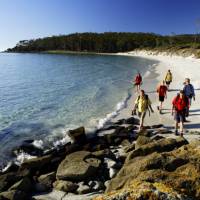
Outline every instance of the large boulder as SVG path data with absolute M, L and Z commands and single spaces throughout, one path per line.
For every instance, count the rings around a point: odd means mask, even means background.
M 24 177 L 23 179 L 19 181 L 9 188 L 9 191 L 14 190 L 18 190 L 26 192 L 24 193 L 28 193 L 30 192 L 32 188 L 32 184 L 31 180 L 27 177 Z
M 92 188 L 87 185 L 85 185 L 85 184 L 81 182 L 79 185 L 78 190 L 77 188 L 77 193 L 80 194 L 84 194 L 92 192 Z
M 176 139 L 169 138 L 165 138 L 158 141 L 152 141 L 152 142 L 145 145 L 143 145 L 139 148 L 129 153 L 128 158 L 127 156 L 126 162 L 128 162 L 132 159 L 138 156 L 145 156 L 154 152 L 166 152 L 171 151 L 176 148 L 178 148 L 186 144 L 188 144 L 188 141 L 181 137 L 180 137 Z
M 125 139 L 130 139 L 132 135 L 132 132 L 134 128 L 133 126 L 126 127 L 120 126 L 119 127 L 115 129 L 112 133 L 106 134 L 105 133 L 104 138 L 107 143 L 107 144 L 112 145 L 118 145 Z
M 57 180 L 59 181 L 55 181 L 53 184 L 54 189 L 62 191 L 69 193 L 69 192 L 71 193 L 75 192 L 78 188 L 79 186 L 76 184 L 70 181 L 69 181 Z
M 135 148 L 136 149 L 140 148 L 141 146 L 147 144 L 151 142 L 151 139 L 149 137 L 143 136 L 139 136 L 136 141 Z
M 80 151 L 67 155 L 66 157 L 61 163 L 58 168 L 56 176 L 58 180 L 64 180 L 81 181 L 90 178 L 91 176 L 95 176 L 96 173 L 100 166 L 101 162 L 101 160 L 97 159 L 96 156 L 95 156 L 89 152 L 85 151 Z
M 5 174 L 4 174 L 0 176 L 0 192 L 2 192 L 8 190 L 9 188 L 10 187 L 15 183 L 20 180 L 21 180 L 22 176 L 20 176 L 17 174 L 10 172 Z
M 27 195 L 24 191 L 16 190 L 11 190 L 9 191 L 8 191 L 0 193 L 0 199 L 3 200 L 25 200 L 29 199 L 29 195 Z
M 52 155 L 45 155 L 47 156 L 43 156 L 27 160 L 24 162 L 22 164 L 20 168 L 20 170 L 27 169 L 33 169 L 38 170 L 44 168 L 49 167 L 50 163 L 51 165 Z
M 50 172 L 52 173 L 45 174 L 38 177 L 38 181 L 41 187 L 45 188 L 43 189 L 47 191 L 51 189 L 54 181 L 55 181 L 56 177 L 56 172 Z
M 192 145 L 190 144 L 180 147 L 181 139 L 183 143 L 183 139 L 178 138 L 176 141 L 177 147 L 170 151 L 166 147 L 164 152 L 159 152 L 157 147 L 154 152 L 150 152 L 144 156 L 144 154 L 134 156 L 126 162 L 115 178 L 112 179 L 107 187 L 106 193 L 110 194 L 114 194 L 113 199 L 122 195 L 126 193 L 128 196 L 125 198 L 134 199 L 141 195 L 141 199 L 147 199 L 151 198 L 156 200 L 165 199 L 200 199 L 200 191 L 199 187 L 200 183 L 200 144 L 196 145 Z M 145 196 L 141 191 L 146 188 L 148 193 L 153 196 Z M 156 142 L 164 145 L 163 140 L 161 143 L 161 139 Z M 147 185 L 142 189 L 141 187 L 142 185 Z M 162 194 L 162 198 L 156 195 Z M 103 197 L 100 199 L 108 199 Z M 170 143 L 171 140 L 166 140 Z
M 68 134 L 70 138 L 71 138 L 74 143 L 83 144 L 86 142 L 86 138 L 85 129 L 84 127 L 80 127 L 78 128 L 73 130 L 69 130 Z
M 23 170 L 14 172 L 10 172 L 0 175 L 0 192 L 6 191 L 7 190 L 13 185 L 17 182 L 21 180 L 22 179 L 24 178 L 22 177 L 29 177 L 30 175 L 30 171 L 26 169 Z

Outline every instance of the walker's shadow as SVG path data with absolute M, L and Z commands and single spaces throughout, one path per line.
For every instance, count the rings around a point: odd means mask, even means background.
M 200 112 L 200 109 L 196 109 L 194 110 L 190 110 L 189 112 L 191 113 L 196 112 Z
M 169 129 L 174 129 L 174 126 L 164 126 L 164 128 Z
M 156 91 L 146 91 L 147 94 L 151 94 L 156 93 Z
M 179 89 L 169 89 L 169 92 L 179 92 L 181 90 Z
M 179 89 L 169 89 L 168 93 L 169 92 L 179 92 L 181 90 Z M 153 93 L 157 93 L 157 91 L 146 91 L 146 93 L 153 94 Z M 200 90 L 200 88 L 196 89 L 194 90 Z
M 169 112 L 162 112 L 162 115 L 171 113 Z
M 200 123 L 196 124 L 185 124 L 185 128 L 187 129 L 200 128 Z
M 200 114 L 191 114 L 188 116 L 200 116 Z

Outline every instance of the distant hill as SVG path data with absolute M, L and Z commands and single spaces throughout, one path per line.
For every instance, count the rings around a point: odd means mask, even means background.
M 167 48 L 176 47 L 180 49 L 189 48 L 200 49 L 200 35 L 194 34 L 173 35 L 169 36 L 164 36 L 152 33 L 132 33 L 120 32 L 92 33 L 77 33 L 66 35 L 62 35 L 42 38 L 31 40 L 22 40 L 13 48 L 8 49 L 7 52 L 32 52 L 57 51 L 70 51 L 87 52 L 110 53 L 123 52 L 130 51 L 136 49 L 143 49 L 148 48 L 152 49 L 159 48 Z

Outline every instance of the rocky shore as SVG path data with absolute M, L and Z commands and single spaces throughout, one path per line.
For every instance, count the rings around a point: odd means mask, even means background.
M 189 144 L 187 140 L 181 137 L 171 138 L 166 138 L 165 135 L 174 134 L 161 124 L 145 127 L 144 131 L 138 132 L 138 118 L 131 117 L 107 124 L 104 128 L 100 130 L 92 137 L 88 138 L 83 127 L 68 132 L 68 134 L 73 141 L 59 148 L 46 152 L 39 151 L 31 145 L 23 145 L 18 149 L 37 155 L 37 157 L 25 161 L 21 166 L 11 165 L 6 171 L 1 173 L 0 178 L 0 200 L 22 200 L 35 199 L 40 200 L 49 199 L 76 200 L 80 199 L 87 200 L 91 199 L 102 200 L 161 199 L 200 199 L 200 142 L 198 141 Z M 26 144 L 31 141 L 25 141 Z

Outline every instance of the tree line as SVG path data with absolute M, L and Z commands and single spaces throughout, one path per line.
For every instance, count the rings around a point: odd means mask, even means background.
M 162 47 L 167 48 L 172 46 L 176 46 L 180 48 L 191 48 L 191 47 L 200 49 L 200 35 L 194 34 L 172 35 L 164 36 L 152 33 L 143 33 L 109 32 L 104 33 L 77 33 L 66 35 L 62 35 L 42 38 L 29 40 L 22 40 L 13 48 L 8 49 L 7 52 L 41 52 L 53 50 L 74 51 L 94 52 L 105 53 L 110 53 L 123 52 L 144 48 L 157 48 Z

